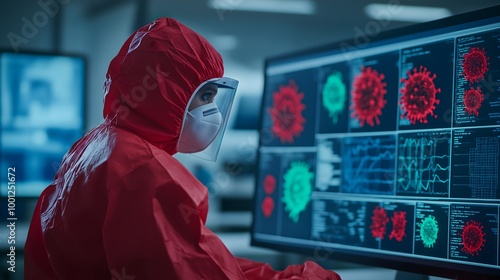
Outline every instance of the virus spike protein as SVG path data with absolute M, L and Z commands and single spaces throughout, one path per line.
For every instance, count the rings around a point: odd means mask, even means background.
M 417 121 L 424 123 L 428 123 L 427 116 L 430 115 L 437 118 L 437 115 L 433 113 L 436 107 L 440 102 L 437 98 L 437 93 L 441 93 L 441 89 L 435 87 L 434 80 L 436 78 L 436 74 L 431 75 L 431 72 L 421 65 L 419 69 L 413 67 L 413 72 L 409 70 L 407 73 L 408 78 L 402 78 L 400 81 L 406 85 L 401 90 L 401 99 L 399 103 L 403 111 L 401 118 L 407 118 L 412 124 L 416 124 Z
M 485 235 L 486 235 L 483 231 L 483 227 L 479 222 L 472 220 L 466 222 L 466 225 L 462 229 L 461 235 L 462 239 L 462 244 L 463 246 L 462 251 L 468 254 L 473 256 L 478 255 L 482 248 L 485 244 Z
M 267 175 L 264 179 L 264 189 L 265 193 L 269 195 L 273 193 L 276 185 L 276 179 L 271 175 Z
M 473 47 L 469 49 L 469 52 L 464 55 L 464 59 L 462 65 L 463 72 L 466 80 L 472 83 L 477 82 L 481 79 L 484 79 L 484 74 L 488 71 L 489 57 L 487 57 L 484 48 L 480 49 L 480 48 Z
M 475 89 L 471 87 L 469 90 L 465 91 L 463 102 L 464 102 L 465 110 L 469 115 L 473 114 L 477 116 L 479 115 L 479 111 L 478 111 L 481 106 L 483 101 L 484 101 L 484 96 L 480 88 Z
M 274 201 L 271 197 L 267 196 L 263 201 L 261 205 L 262 210 L 265 217 L 269 218 L 271 216 L 275 206 Z
M 273 124 L 271 130 L 277 137 L 279 137 L 282 143 L 288 142 L 293 143 L 295 137 L 300 136 L 304 129 L 304 124 L 306 121 L 302 114 L 302 113 L 306 106 L 301 102 L 305 95 L 298 92 L 298 88 L 294 81 L 290 81 L 289 85 L 284 86 L 280 86 L 279 91 L 273 94 L 273 107 L 268 110 Z
M 330 118 L 331 118 L 334 125 L 338 122 L 338 115 L 343 111 L 347 93 L 346 92 L 346 87 L 342 80 L 342 76 L 341 72 L 335 72 L 328 77 L 323 89 L 322 94 L 322 103 L 324 107 L 328 110 Z
M 285 211 L 289 211 L 289 216 L 296 224 L 298 222 L 300 213 L 306 209 L 308 203 L 309 203 L 312 192 L 312 187 L 311 180 L 314 176 L 314 173 L 310 172 L 308 164 L 300 161 L 295 161 L 291 163 L 291 167 L 287 170 L 284 176 L 284 184 L 282 201 L 285 205 Z
M 417 224 L 417 225 L 420 229 L 420 237 L 423 243 L 425 248 L 431 248 L 435 244 L 438 237 L 438 235 L 439 229 L 438 224 L 434 216 L 430 215 L 429 215 L 422 220 L 422 222 Z
M 385 209 L 378 206 L 377 205 L 373 211 L 372 222 L 370 226 L 371 233 L 374 238 L 384 239 L 384 236 L 386 232 L 386 226 L 389 221 L 386 210 Z
M 385 77 L 384 74 L 378 72 L 370 67 L 365 67 L 363 66 L 359 75 L 355 77 L 353 84 L 352 97 L 352 104 L 350 108 L 352 110 L 351 117 L 358 119 L 360 126 L 364 126 L 365 123 L 371 126 L 378 125 L 380 124 L 379 116 L 382 116 L 382 110 L 387 102 L 384 97 L 387 92 L 386 87 L 386 83 L 383 81 Z
M 392 225 L 392 229 L 389 238 L 391 239 L 395 238 L 398 242 L 402 241 L 404 236 L 406 236 L 406 231 L 405 233 L 407 221 L 406 218 L 406 212 L 404 211 L 395 211 L 392 216 L 391 219 Z

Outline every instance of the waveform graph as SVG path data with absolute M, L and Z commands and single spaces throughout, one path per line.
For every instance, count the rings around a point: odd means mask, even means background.
M 500 198 L 499 180 L 500 166 L 500 128 L 477 128 L 473 129 L 458 129 L 453 131 L 453 137 L 452 156 L 451 189 L 450 196 L 454 198 L 489 199 L 496 199 Z
M 357 201 L 349 199 L 338 199 L 318 199 L 313 201 L 313 213 L 312 238 L 318 241 L 346 245 L 376 248 L 377 243 L 370 239 L 366 239 L 366 217 L 367 201 Z
M 497 204 L 461 204 L 455 203 L 450 206 L 450 232 L 449 255 L 450 259 L 466 261 L 487 264 L 498 265 L 498 225 L 499 227 L 498 213 L 499 209 Z
M 432 132 L 404 133 L 399 135 L 398 140 L 397 179 L 396 195 L 401 196 L 418 196 L 441 197 L 447 197 L 449 193 L 449 185 L 450 157 L 451 131 L 430 131 Z
M 371 202 L 367 204 L 366 230 L 367 234 L 367 239 L 377 243 L 379 249 L 400 252 L 412 253 L 414 234 L 413 229 L 415 213 L 415 205 L 412 203 L 385 201 L 380 202 Z
M 342 150 L 342 183 L 341 192 L 346 193 L 371 194 L 388 195 L 394 194 L 395 177 L 396 137 L 393 135 L 382 135 L 380 136 L 366 136 L 345 138 Z
M 341 138 L 331 138 L 329 139 L 318 139 L 317 146 L 317 159 L 316 182 L 316 189 L 325 192 L 339 192 L 341 187 L 342 163 L 341 146 L 342 148 Z
M 416 202 L 415 221 L 415 237 L 414 252 L 415 254 L 441 258 L 447 258 L 448 254 L 447 250 L 448 246 L 449 213 L 450 211 L 448 203 L 442 203 Z

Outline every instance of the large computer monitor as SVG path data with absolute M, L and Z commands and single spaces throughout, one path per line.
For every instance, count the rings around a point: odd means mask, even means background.
M 380 33 L 381 22 L 371 21 L 354 38 L 316 49 L 267 59 L 265 65 L 265 82 L 261 116 L 252 233 L 252 244 L 276 249 L 306 253 L 314 258 L 352 261 L 399 270 L 460 279 L 500 278 L 499 234 L 500 178 L 500 6 L 487 9 Z
M 2 182 L 7 182 L 7 172 L 15 174 L 15 196 L 22 197 L 37 197 L 52 181 L 66 152 L 76 140 L 84 134 L 85 60 L 84 56 L 42 53 L 0 52 L 0 91 L 1 95 L 0 116 L 0 139 Z M 14 194 L 6 187 L 2 187 L 0 194 L 5 197 Z

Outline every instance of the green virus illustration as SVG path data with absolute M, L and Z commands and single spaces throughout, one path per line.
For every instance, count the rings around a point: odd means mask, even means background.
M 309 171 L 309 164 L 299 161 L 291 162 L 291 167 L 286 172 L 284 176 L 284 188 L 282 201 L 285 203 L 285 211 L 289 211 L 289 217 L 296 223 L 298 222 L 300 213 L 304 211 L 311 197 L 312 189 L 311 179 L 315 176 L 313 173 Z
M 420 228 L 420 236 L 423 242 L 424 246 L 424 247 L 429 248 L 433 247 L 437 239 L 438 235 L 438 230 L 439 230 L 437 221 L 436 221 L 434 216 L 430 215 L 429 215 L 422 220 L 422 222 L 417 224 Z
M 347 93 L 345 84 L 342 81 L 342 74 L 339 72 L 335 72 L 328 77 L 323 89 L 322 94 L 322 103 L 324 107 L 328 110 L 329 114 L 332 119 L 333 123 L 336 124 L 338 120 L 338 115 L 343 111 Z

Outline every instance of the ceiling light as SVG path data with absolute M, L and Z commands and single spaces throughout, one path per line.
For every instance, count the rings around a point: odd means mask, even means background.
M 280 13 L 299 14 L 310 15 L 315 13 L 316 9 L 315 3 L 309 0 L 209 0 L 208 6 L 216 10 L 224 10 L 231 11 L 235 10 L 242 11 L 265 12 Z
M 415 6 L 401 5 L 391 4 L 369 4 L 364 9 L 365 13 L 371 18 L 376 20 L 393 21 L 418 22 L 425 22 L 451 16 L 452 14 L 448 9 L 444 8 L 435 7 Z

